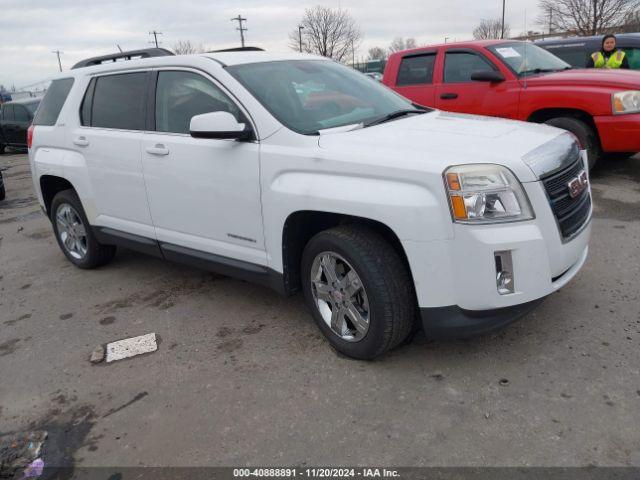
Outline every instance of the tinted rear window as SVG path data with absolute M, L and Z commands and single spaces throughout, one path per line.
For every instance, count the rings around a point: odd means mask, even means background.
M 13 121 L 14 119 L 14 108 L 13 104 L 7 104 L 2 107 L 2 120 L 9 121 Z
M 434 64 L 436 56 L 435 54 L 406 57 L 402 59 L 396 83 L 399 86 L 405 85 L 426 84 L 432 83 Z
M 551 53 L 555 55 L 574 67 L 579 68 L 585 68 L 588 62 L 590 54 L 592 53 L 586 45 L 579 46 L 555 46 L 543 47 Z
M 29 114 L 25 106 L 21 105 L 14 105 L 14 116 L 16 121 L 21 122 L 28 122 L 29 120 Z
M 66 79 L 60 79 L 52 81 L 34 120 L 34 125 L 52 126 L 56 123 L 61 110 L 75 81 L 71 78 Z
M 131 130 L 144 130 L 145 124 L 144 108 L 147 78 L 147 72 L 138 73 L 122 74 L 99 77 L 96 81 L 91 112 L 91 126 L 95 127 Z

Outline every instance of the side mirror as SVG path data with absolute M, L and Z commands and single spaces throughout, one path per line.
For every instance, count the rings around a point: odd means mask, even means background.
M 190 135 L 195 138 L 220 139 L 226 139 L 247 140 L 253 136 L 252 130 L 246 127 L 245 123 L 239 123 L 233 115 L 228 112 L 220 111 L 193 116 L 190 122 Z
M 476 81 L 489 82 L 493 83 L 497 83 L 505 81 L 504 75 L 498 71 L 490 70 L 483 70 L 479 71 L 473 72 L 471 76 L 471 80 Z

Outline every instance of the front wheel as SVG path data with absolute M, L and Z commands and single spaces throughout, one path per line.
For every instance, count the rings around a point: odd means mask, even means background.
M 103 245 L 98 242 L 87 219 L 81 203 L 76 193 L 72 190 L 64 190 L 55 195 L 51 204 L 51 219 L 58 244 L 69 261 L 80 268 L 91 269 L 108 263 L 115 255 L 116 247 L 111 245 Z
M 415 320 L 416 302 L 412 280 L 404 261 L 395 249 L 376 231 L 365 226 L 347 225 L 323 231 L 310 240 L 303 253 L 301 269 L 305 300 L 318 326 L 333 347 L 344 355 L 358 359 L 372 359 L 395 347 L 405 340 L 411 331 Z
M 602 155 L 602 152 L 597 134 L 592 127 L 583 121 L 572 117 L 556 117 L 545 122 L 546 124 L 569 131 L 577 137 L 582 149 L 587 151 L 589 170 L 593 168 Z

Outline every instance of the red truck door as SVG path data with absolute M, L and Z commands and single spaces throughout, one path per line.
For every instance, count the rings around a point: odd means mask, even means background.
M 436 107 L 435 94 L 434 73 L 437 55 L 437 49 L 410 53 L 405 55 L 399 59 L 399 64 L 395 68 L 396 78 L 390 79 L 385 79 L 385 83 L 393 88 L 397 92 L 417 104 L 430 107 Z
M 447 111 L 459 112 L 508 118 L 517 118 L 520 89 L 520 84 L 505 68 L 501 69 L 491 60 L 481 52 L 467 48 L 451 48 L 446 50 L 440 80 L 435 91 L 437 108 Z M 483 81 L 475 81 L 471 79 L 472 74 L 482 71 L 493 72 L 500 72 L 505 77 L 504 81 L 497 82 Z

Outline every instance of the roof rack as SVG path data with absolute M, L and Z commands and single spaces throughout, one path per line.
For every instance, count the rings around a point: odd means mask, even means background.
M 105 63 L 114 62 L 121 60 L 128 60 L 146 58 L 168 56 L 175 55 L 170 51 L 163 48 L 149 48 L 147 49 L 142 49 L 123 52 L 107 55 L 89 58 L 81 61 L 75 64 L 72 69 L 80 68 L 98 65 Z
M 239 47 L 223 49 L 210 51 L 206 53 L 228 52 L 252 51 L 264 51 L 264 49 L 257 47 L 247 46 L 249 47 Z

